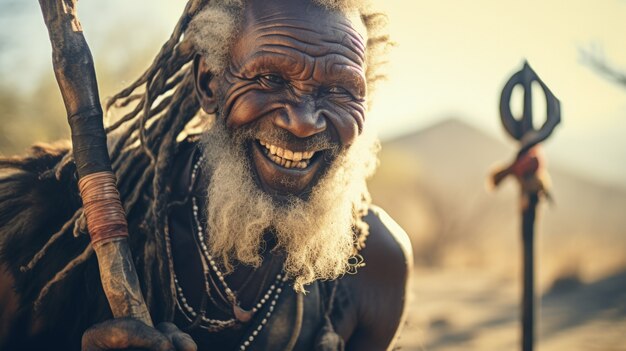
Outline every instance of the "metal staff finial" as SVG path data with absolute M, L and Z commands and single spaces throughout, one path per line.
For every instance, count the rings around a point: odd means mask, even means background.
M 538 144 L 548 138 L 561 120 L 560 111 L 560 102 L 538 76 L 525 60 L 522 69 L 511 76 L 503 88 L 500 103 L 500 115 L 502 123 L 507 133 L 520 142 L 520 148 L 513 162 L 508 166 L 492 174 L 492 185 L 496 186 L 509 175 L 514 175 L 521 185 L 521 196 L 523 259 L 522 322 L 522 351 L 532 351 L 534 343 L 534 316 L 535 312 L 534 301 L 534 227 L 536 210 L 541 194 L 550 199 L 542 166 L 542 159 Z M 532 82 L 537 82 L 545 93 L 547 110 L 545 121 L 538 130 L 534 128 L 532 109 Z M 524 90 L 524 104 L 521 118 L 515 118 L 511 112 L 510 103 L 513 88 L 520 84 Z

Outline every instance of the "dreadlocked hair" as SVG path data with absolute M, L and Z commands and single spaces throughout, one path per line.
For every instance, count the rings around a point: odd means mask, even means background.
M 171 272 L 173 268 L 168 260 L 169 242 L 166 242 L 167 219 L 172 168 L 179 143 L 196 128 L 206 126 L 208 120 L 201 117 L 202 112 L 194 90 L 193 61 L 196 54 L 201 55 L 211 70 L 218 75 L 225 67 L 231 42 L 237 32 L 244 6 L 244 0 L 189 0 L 169 39 L 165 42 L 152 63 L 138 79 L 109 99 L 105 105 L 106 116 L 111 116 L 113 112 L 122 112 L 120 117 L 105 129 L 111 143 L 109 147 L 112 166 L 118 180 L 118 188 L 129 222 L 130 242 L 138 271 L 142 277 L 142 288 L 149 307 L 158 301 L 160 314 L 153 313 L 154 320 L 169 321 L 173 319 L 175 304 L 175 288 Z M 384 76 L 377 72 L 382 63 L 381 56 L 390 45 L 389 37 L 384 30 L 386 23 L 386 15 L 369 11 L 367 7 L 357 6 L 368 31 L 366 74 L 371 93 L 373 84 Z M 84 213 L 79 204 L 61 226 L 21 269 L 24 273 L 33 269 L 51 247 L 71 233 L 78 238 L 87 232 Z M 75 250 L 77 255 L 71 259 L 42 286 L 34 302 L 35 309 L 42 305 L 52 288 L 71 274 L 74 270 L 93 256 L 93 251 L 87 239 L 81 249 Z M 44 175 L 59 180 L 75 169 L 72 154 L 67 148 L 63 154 L 54 154 L 58 163 Z M 321 5 L 337 10 L 354 9 L 354 0 L 317 0 Z M 22 163 L 15 160 L 3 162 L 0 166 L 22 168 Z

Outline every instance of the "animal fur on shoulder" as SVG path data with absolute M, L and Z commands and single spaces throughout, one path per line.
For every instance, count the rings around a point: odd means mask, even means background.
M 81 206 L 73 163 L 64 168 L 58 167 L 70 150 L 66 145 L 58 144 L 54 145 L 40 144 L 31 148 L 29 156 L 0 159 L 0 265 L 5 267 L 14 278 L 14 289 L 21 303 L 10 325 L 7 340 L 0 340 L 0 349 L 17 350 L 49 349 L 51 344 L 66 349 L 80 349 L 80 334 L 95 321 L 105 318 L 110 313 L 106 308 L 106 302 L 102 303 L 103 297 L 95 257 L 91 257 L 87 262 L 71 272 L 62 284 L 51 286 L 49 294 L 37 311 L 34 307 L 34 303 L 44 286 L 73 259 L 84 251 L 90 239 L 85 235 L 74 238 L 71 229 L 52 243 L 46 253 L 30 270 L 21 270 Z M 39 345 L 37 340 L 46 340 L 47 345 Z
M 102 289 L 96 258 L 89 246 L 89 238 L 77 212 L 82 206 L 77 185 L 77 178 L 74 164 L 67 144 L 37 144 L 25 157 L 0 158 L 0 268 L 5 268 L 14 278 L 14 290 L 18 296 L 20 306 L 12 320 L 7 340 L 0 340 L 0 350 L 25 350 L 48 349 L 79 350 L 82 333 L 96 323 L 113 317 Z M 146 275 L 158 276 L 155 258 L 156 252 L 154 240 L 148 233 L 154 233 L 155 223 L 146 220 L 144 215 L 151 205 L 151 188 L 135 188 L 141 194 L 128 220 L 130 245 L 140 282 L 153 318 L 156 322 L 164 320 L 160 295 L 151 293 L 159 288 L 159 279 L 147 279 Z M 196 136 L 191 136 L 177 144 L 174 153 L 177 167 L 191 156 L 197 142 Z M 31 262 L 35 256 L 40 256 L 35 264 Z M 3 287 L 0 280 L 0 292 Z

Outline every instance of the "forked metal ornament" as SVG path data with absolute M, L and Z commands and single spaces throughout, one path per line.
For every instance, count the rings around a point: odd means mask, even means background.
M 511 76 L 502 90 L 500 102 L 500 114 L 502 123 L 507 133 L 520 142 L 521 146 L 518 156 L 524 153 L 537 144 L 548 138 L 561 120 L 560 102 L 549 89 L 530 66 L 526 60 L 522 69 Z M 532 82 L 537 82 L 543 90 L 546 101 L 546 119 L 539 129 L 534 129 L 534 124 L 532 104 Z M 524 102 L 522 115 L 519 119 L 513 116 L 510 103 L 513 91 L 516 85 L 521 85 L 524 90 Z

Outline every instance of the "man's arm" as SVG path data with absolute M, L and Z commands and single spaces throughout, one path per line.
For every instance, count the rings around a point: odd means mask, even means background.
M 367 245 L 362 252 L 366 265 L 350 280 L 350 288 L 357 306 L 357 325 L 346 346 L 346 350 L 386 350 L 391 348 L 399 333 L 401 325 L 404 320 L 409 290 L 409 279 L 411 274 L 413 261 L 411 245 L 408 237 L 404 230 L 380 208 L 373 207 L 365 219 L 370 227 L 370 234 L 367 241 Z

